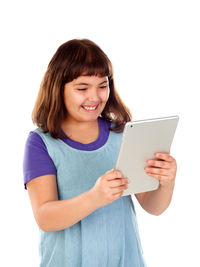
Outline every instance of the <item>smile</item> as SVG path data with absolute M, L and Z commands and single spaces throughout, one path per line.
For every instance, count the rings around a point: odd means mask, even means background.
M 97 109 L 98 105 L 94 106 L 82 106 L 83 108 L 84 109 L 88 111 L 93 111 Z

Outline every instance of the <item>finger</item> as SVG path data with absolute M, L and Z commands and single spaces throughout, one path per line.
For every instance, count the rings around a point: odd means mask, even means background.
M 170 175 L 169 169 L 154 168 L 146 167 L 145 166 L 145 171 L 148 173 L 156 174 L 161 175 L 167 176 Z
M 146 161 L 148 165 L 162 168 L 169 169 L 171 168 L 171 163 L 161 160 L 148 160 Z
M 168 162 L 171 162 L 175 159 L 168 153 L 157 152 L 153 154 L 157 157 L 156 158 L 162 159 Z
M 117 194 L 124 191 L 126 188 L 127 190 L 127 185 L 123 185 L 112 189 L 112 195 L 115 194 Z
M 123 178 L 121 179 L 116 179 L 109 182 L 109 186 L 112 188 L 121 186 L 122 185 L 126 185 L 128 183 L 129 179 L 127 178 Z
M 107 173 L 106 177 L 108 181 L 111 180 L 118 178 L 124 178 L 123 174 L 119 171 L 115 170 L 110 171 L 109 173 Z
M 149 177 L 150 176 L 153 177 L 159 180 L 160 181 L 165 180 L 167 176 L 157 174 L 151 173 L 147 173 Z

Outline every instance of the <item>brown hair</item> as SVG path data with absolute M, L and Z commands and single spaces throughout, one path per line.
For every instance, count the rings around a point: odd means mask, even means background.
M 96 75 L 101 77 L 108 76 L 110 91 L 109 98 L 101 115 L 104 118 L 115 123 L 113 127 L 109 129 L 116 132 L 122 132 L 124 128 L 125 123 L 131 120 L 132 116 L 130 110 L 125 105 L 121 99 L 115 88 L 113 76 L 113 70 L 111 62 L 103 51 L 93 42 L 87 39 L 73 39 L 61 45 L 57 50 L 50 62 L 41 84 L 32 115 L 32 119 L 35 124 L 45 132 L 48 132 L 54 138 L 59 138 L 63 137 L 60 128 L 62 122 L 66 116 L 67 112 L 64 103 L 63 97 L 64 89 L 64 85 L 69 82 L 82 75 L 88 75 L 86 76 Z

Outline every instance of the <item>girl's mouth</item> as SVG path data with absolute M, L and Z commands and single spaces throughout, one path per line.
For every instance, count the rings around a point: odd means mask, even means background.
M 87 112 L 91 113 L 97 110 L 97 109 L 99 105 L 95 105 L 97 106 L 82 106 L 83 109 Z

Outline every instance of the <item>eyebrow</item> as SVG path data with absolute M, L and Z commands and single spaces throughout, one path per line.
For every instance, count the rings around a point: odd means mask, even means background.
M 90 85 L 87 83 L 76 83 L 78 84 L 74 84 L 74 86 L 79 85 Z M 109 81 L 106 80 L 102 82 L 98 85 L 104 84 L 102 83 L 107 83 Z

